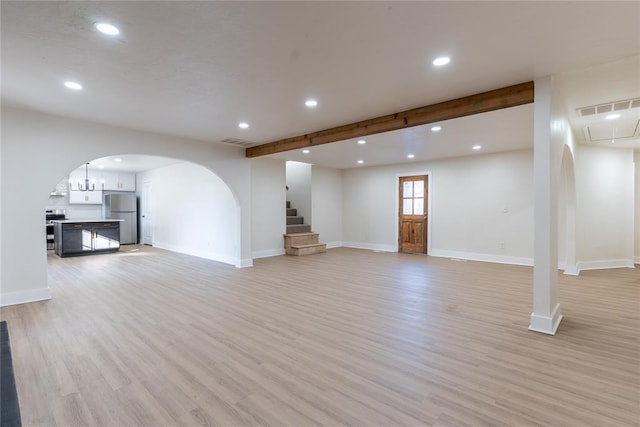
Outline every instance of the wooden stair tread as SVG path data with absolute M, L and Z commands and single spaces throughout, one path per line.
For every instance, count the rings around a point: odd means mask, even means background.
M 313 236 L 318 235 L 318 233 L 312 232 L 300 232 L 298 233 L 293 233 L 285 234 L 282 236 L 287 237 L 292 237 L 309 236 Z
M 295 248 L 299 249 L 311 247 L 322 246 L 326 246 L 326 244 L 324 243 L 312 243 L 314 244 L 296 245 L 291 245 L 291 248 Z

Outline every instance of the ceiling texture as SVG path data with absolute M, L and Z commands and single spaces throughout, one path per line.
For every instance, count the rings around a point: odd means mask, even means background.
M 604 121 L 603 114 L 583 118 L 576 109 L 622 100 L 640 98 L 640 2 L 267 2 L 72 2 L 47 2 L 1 1 L 1 104 L 91 121 L 218 143 L 230 139 L 251 144 L 260 144 L 495 89 L 555 74 L 562 80 L 565 102 L 579 142 L 640 147 L 637 129 L 631 138 L 614 138 L 629 129 Z M 363 146 L 352 140 L 315 147 L 307 155 L 296 150 L 272 156 L 343 168 L 402 162 L 412 153 L 414 161 L 532 147 L 533 106 L 526 105 L 443 122 L 441 133 L 424 126 L 370 136 Z M 122 31 L 115 37 L 104 36 L 93 28 L 96 22 L 111 22 Z M 613 140 L 588 141 L 587 126 L 595 133 L 614 136 Z M 640 121 L 639 107 L 624 112 L 622 119 Z M 432 60 L 443 55 L 451 57 L 451 64 L 434 68 Z M 71 91 L 62 84 L 69 79 L 83 84 L 83 91 Z M 316 98 L 318 107 L 306 108 L 303 101 Z M 238 122 L 248 122 L 249 128 L 239 129 Z M 472 151 L 472 145 L 482 145 L 482 150 Z

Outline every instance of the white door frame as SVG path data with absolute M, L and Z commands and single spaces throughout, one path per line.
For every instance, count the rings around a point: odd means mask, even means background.
M 153 228 L 152 224 L 153 218 L 152 207 L 151 203 L 152 197 L 152 180 L 145 180 L 142 184 L 140 206 L 141 242 L 142 244 L 153 245 Z M 145 218 L 150 214 L 151 214 L 151 218 Z M 146 239 L 148 233 L 149 238 Z

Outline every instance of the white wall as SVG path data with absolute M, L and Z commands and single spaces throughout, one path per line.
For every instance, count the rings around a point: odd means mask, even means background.
M 582 146 L 577 154 L 576 167 L 577 241 L 576 241 L 578 266 L 580 270 L 596 268 L 633 266 L 634 182 L 633 151 L 629 149 L 622 149 Z
M 306 163 L 291 161 L 286 162 L 286 185 L 288 188 L 286 196 L 287 200 L 291 202 L 291 207 L 297 209 L 297 214 L 304 217 L 304 224 L 308 224 L 314 226 L 312 222 L 312 165 Z
M 513 152 L 472 156 L 422 163 L 351 169 L 343 171 L 343 239 L 345 246 L 350 246 L 393 251 L 397 250 L 397 200 L 398 176 L 431 171 L 431 236 L 431 255 L 527 264 L 531 264 L 533 253 L 533 158 L 532 149 Z
M 145 154 L 176 158 L 200 164 L 215 172 L 230 188 L 239 201 L 241 213 L 241 265 L 251 265 L 251 184 L 250 164 L 242 149 L 198 141 L 132 130 L 43 114 L 27 110 L 3 107 L 1 121 L 2 152 L 0 177 L 1 195 L 1 261 L 0 304 L 4 305 L 49 298 L 50 294 L 47 283 L 46 244 L 43 229 L 43 216 L 51 190 L 65 174 L 87 161 L 111 155 Z M 36 172 L 26 174 L 25 170 Z
M 635 263 L 640 263 L 640 150 L 636 150 L 634 153 L 635 187 L 635 206 L 634 210 L 635 222 L 634 226 L 635 240 L 635 252 L 634 250 L 635 257 L 634 259 Z
M 285 253 L 283 236 L 286 230 L 286 219 L 285 160 L 266 158 L 255 158 L 251 160 L 252 212 L 251 216 L 252 226 L 252 254 L 253 258 L 281 255 Z
M 338 247 L 342 245 L 343 195 L 342 189 L 343 187 L 342 170 L 313 166 L 312 171 L 311 193 L 312 203 L 313 231 L 319 233 L 320 241 L 326 243 L 329 248 L 334 247 Z
M 102 218 L 102 205 L 93 205 L 71 204 L 68 203 L 69 195 L 63 196 L 50 196 L 45 207 L 47 209 L 65 209 L 65 214 L 67 219 L 98 219 Z
M 187 162 L 184 162 L 136 174 L 136 188 L 143 189 L 143 182 L 152 181 L 151 203 L 152 209 L 153 246 L 200 257 L 236 265 L 240 264 L 240 209 L 228 186 L 217 176 L 202 166 Z

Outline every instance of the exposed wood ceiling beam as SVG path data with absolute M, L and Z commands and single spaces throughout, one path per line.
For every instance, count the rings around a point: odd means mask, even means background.
M 530 103 L 534 102 L 534 83 L 531 81 L 511 86 L 409 110 L 332 128 L 312 133 L 284 139 L 257 146 L 247 148 L 245 153 L 246 157 L 256 157 L 350 139 L 431 123 Z

